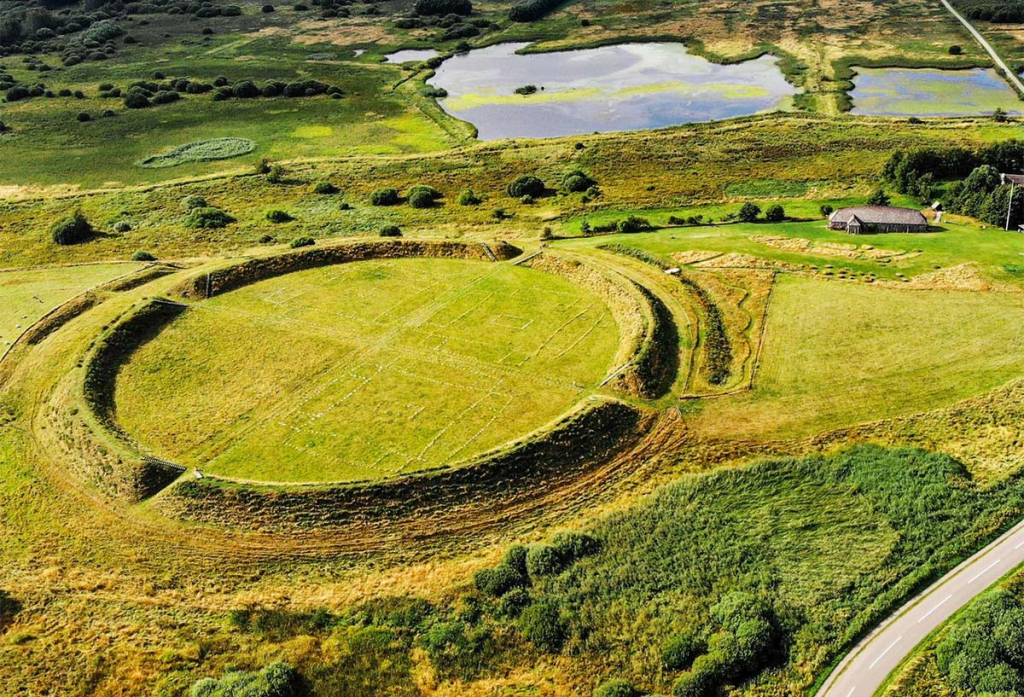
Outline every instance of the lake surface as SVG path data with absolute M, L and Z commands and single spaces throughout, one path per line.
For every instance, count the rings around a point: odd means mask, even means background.
M 437 50 L 432 49 L 409 49 L 396 52 L 386 55 L 386 62 L 399 64 L 410 62 L 419 62 L 424 61 L 439 55 Z
M 681 43 L 637 43 L 565 52 L 519 55 L 514 53 L 528 44 L 514 43 L 494 46 L 451 57 L 442 64 L 429 84 L 446 89 L 450 97 L 438 101 L 449 114 L 476 125 L 482 140 L 518 137 L 550 137 L 597 132 L 650 129 L 747 115 L 787 107 L 797 90 L 785 80 L 774 57 L 768 56 L 734 65 L 718 65 L 688 53 Z M 539 91 L 529 96 L 515 95 L 516 88 L 534 84 Z
M 882 116 L 964 116 L 988 114 L 999 108 L 1014 114 L 1024 113 L 1024 103 L 1019 100 L 1011 87 L 992 69 L 952 70 L 917 69 L 871 69 L 858 67 L 854 81 L 855 88 L 851 93 L 854 114 Z

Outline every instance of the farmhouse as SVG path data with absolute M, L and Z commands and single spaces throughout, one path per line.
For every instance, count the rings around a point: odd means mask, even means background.
M 835 230 L 843 230 L 852 234 L 904 232 L 924 232 L 928 230 L 928 221 L 920 211 L 909 209 L 886 206 L 861 206 L 842 209 L 833 213 L 829 220 L 829 228 Z

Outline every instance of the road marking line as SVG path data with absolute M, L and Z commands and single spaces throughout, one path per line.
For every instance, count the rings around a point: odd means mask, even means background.
M 852 697 L 852 696 L 856 690 L 856 686 L 852 687 L 846 697 Z
M 954 596 L 949 595 L 930 610 L 927 613 L 917 620 L 917 623 L 920 623 L 941 607 L 944 604 Z
M 874 668 L 877 663 L 902 639 L 902 634 L 894 641 L 873 661 L 869 667 L 869 670 Z
M 984 569 L 969 580 L 968 583 L 972 583 L 993 568 L 1000 563 L 1001 559 L 997 559 L 997 560 Z
M 1023 541 L 1019 543 L 1013 548 L 1016 550 L 1023 546 L 1024 546 L 1024 541 Z

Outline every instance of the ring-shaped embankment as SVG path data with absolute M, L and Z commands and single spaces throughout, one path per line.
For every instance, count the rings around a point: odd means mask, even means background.
M 527 436 L 462 461 L 423 468 L 421 472 L 391 474 L 376 481 L 348 481 L 325 483 L 276 482 L 271 484 L 214 476 L 183 480 L 166 491 L 155 503 L 157 509 L 176 518 L 249 529 L 294 531 L 406 515 L 413 511 L 446 510 L 475 501 L 519 495 L 546 482 L 564 481 L 609 462 L 638 439 L 651 421 L 641 410 L 612 398 L 594 396 L 580 401 L 568 413 Z M 403 242 L 359 243 L 253 259 L 194 275 L 176 286 L 176 293 L 200 307 L 209 298 L 299 271 L 379 258 L 434 257 L 496 261 L 512 257 L 519 251 L 503 245 L 486 248 L 472 244 Z M 123 427 L 123 405 L 118 404 L 115 378 L 140 348 L 195 310 L 161 300 L 136 307 L 113 324 L 92 351 L 86 366 L 85 400 L 95 416 L 94 423 L 120 444 L 134 441 L 135 433 Z M 614 366 L 630 352 L 636 354 L 604 384 L 619 383 L 627 389 L 643 379 L 643 366 L 651 364 L 651 347 L 657 332 L 657 312 L 641 289 L 615 280 L 620 293 L 638 300 L 631 312 L 608 306 L 618 326 L 628 317 L 641 318 L 635 327 L 618 327 L 622 340 Z M 147 464 L 165 474 L 160 486 L 180 471 L 153 457 Z M 550 271 L 553 265 L 532 260 L 531 266 Z M 601 283 L 593 281 L 581 285 L 585 291 Z M 594 293 L 607 303 L 608 292 Z M 623 381 L 622 374 L 638 376 Z

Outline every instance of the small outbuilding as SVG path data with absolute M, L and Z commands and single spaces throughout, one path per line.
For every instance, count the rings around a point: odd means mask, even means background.
M 842 230 L 852 234 L 927 232 L 929 225 L 924 215 L 917 210 L 887 206 L 863 206 L 842 209 L 833 213 L 829 219 L 829 229 Z

